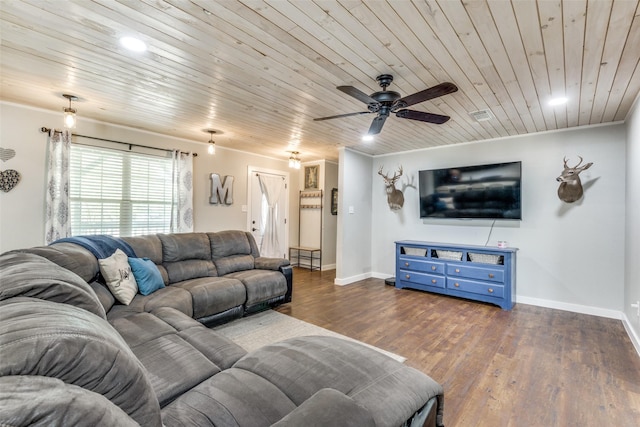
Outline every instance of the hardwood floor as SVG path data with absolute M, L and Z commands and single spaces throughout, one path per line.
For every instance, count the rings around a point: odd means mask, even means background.
M 293 302 L 279 307 L 278 311 L 407 357 L 406 364 L 425 372 L 445 387 L 444 423 L 448 427 L 489 426 L 545 427 L 554 426 L 612 426 L 625 427 L 640 426 L 640 359 L 626 333 L 622 321 L 520 304 L 507 313 L 496 306 L 412 290 L 400 289 L 385 285 L 382 279 L 369 279 L 346 286 L 334 286 L 335 271 L 316 272 L 295 268 Z

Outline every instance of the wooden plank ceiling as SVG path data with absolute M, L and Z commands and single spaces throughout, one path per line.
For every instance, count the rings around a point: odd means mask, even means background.
M 223 133 L 215 137 L 217 145 L 287 159 L 289 150 L 300 151 L 302 160 L 337 159 L 337 147 L 346 146 L 367 154 L 376 155 L 470 141 L 624 120 L 640 90 L 640 12 L 638 0 L 441 1 L 323 0 L 167 0 L 9 0 L 1 1 L 1 99 L 58 111 L 67 104 L 62 93 L 77 95 L 78 119 L 90 118 L 204 142 L 210 137 L 202 129 L 213 128 Z M 390 88 L 404 96 L 447 81 L 459 86 L 458 92 L 415 105 L 412 109 L 451 116 L 449 123 L 435 125 L 391 116 L 374 142 L 361 142 L 375 113 L 315 122 L 314 118 L 367 110 L 365 104 L 335 89 L 348 84 L 368 94 L 381 90 L 374 77 L 386 73 L 395 76 Z M 138 54 L 125 50 L 118 41 L 121 36 L 135 36 L 147 43 L 148 51 Z M 494 119 L 478 122 L 468 113 L 489 108 Z M 568 103 L 557 108 L 547 104 L 554 96 L 567 96 Z

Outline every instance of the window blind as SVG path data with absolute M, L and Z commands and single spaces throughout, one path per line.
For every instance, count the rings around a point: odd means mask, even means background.
M 70 163 L 70 211 L 72 235 L 105 234 L 116 236 L 131 236 L 155 233 L 169 233 L 172 197 L 172 163 L 170 158 L 154 156 L 73 144 L 71 148 Z

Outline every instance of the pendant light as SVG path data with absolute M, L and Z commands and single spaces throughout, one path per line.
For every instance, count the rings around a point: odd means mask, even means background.
M 64 127 L 67 129 L 75 129 L 77 120 L 76 119 L 76 109 L 72 108 L 71 103 L 73 101 L 77 101 L 78 97 L 73 95 L 63 94 L 63 97 L 69 100 L 69 106 L 64 108 L 63 107 L 64 115 Z
M 215 154 L 215 141 L 213 141 L 212 136 L 217 132 L 214 130 L 209 130 L 211 129 L 207 130 L 206 130 L 209 134 L 210 132 L 210 138 L 208 146 L 208 154 L 213 155 Z
M 296 151 L 290 151 L 291 155 L 289 158 L 289 167 L 295 169 L 300 169 L 301 165 L 301 160 L 296 156 L 300 153 Z

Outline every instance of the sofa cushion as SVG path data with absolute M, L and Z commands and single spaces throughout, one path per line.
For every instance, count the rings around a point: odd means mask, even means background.
M 193 318 L 198 319 L 222 312 L 229 309 L 243 305 L 246 302 L 247 292 L 242 282 L 233 278 L 211 277 L 206 277 L 197 279 L 185 280 L 170 286 L 188 291 L 192 297 Z
M 103 307 L 104 311 L 108 313 L 115 303 L 116 302 L 115 298 L 111 292 L 106 285 L 95 280 L 89 283 L 89 286 L 93 289 L 100 303 Z
M 154 263 L 148 258 L 129 258 L 128 261 L 135 279 L 138 286 L 138 291 L 143 295 L 148 295 L 165 286 L 162 276 Z
M 153 311 L 152 314 L 175 329 L 181 337 L 192 345 L 222 370 L 228 369 L 247 353 L 243 348 L 226 337 L 206 327 L 199 322 L 171 308 L 164 307 Z
M 59 379 L 41 376 L 21 376 L 0 377 L 0 426 L 25 426 L 29 425 L 86 427 L 105 426 L 133 427 L 138 425 L 132 418 L 102 395 L 77 386 L 65 383 Z
M 0 255 L 0 300 L 4 300 L 19 296 L 25 296 L 73 305 L 88 311 L 102 318 L 106 318 L 105 310 L 91 287 L 80 277 L 74 273 L 36 254 L 15 252 Z
M 214 260 L 225 257 L 235 255 L 252 255 L 251 247 L 247 233 L 247 232 L 239 230 L 229 230 L 213 233 L 207 233 L 211 247 L 211 255 Z
M 190 259 L 174 262 L 168 262 L 164 264 L 164 266 L 168 274 L 169 284 L 172 284 L 195 278 L 208 277 L 215 277 L 217 274 L 216 268 L 214 264 L 211 260 Z
M 238 346 L 176 310 L 164 308 L 153 313 L 141 313 L 116 319 L 111 322 L 114 327 L 121 335 L 145 367 L 161 406 L 164 406 L 181 394 L 222 370 L 215 362 L 228 366 L 246 353 Z M 200 341 L 196 346 L 192 344 Z
M 163 259 L 163 263 L 168 263 L 192 259 L 211 260 L 211 249 L 209 239 L 205 233 L 181 233 L 179 234 L 157 234 L 162 243 Z
M 89 282 L 96 278 L 99 272 L 99 266 L 96 257 L 88 250 L 74 243 L 55 243 L 48 246 L 28 248 L 19 250 L 14 252 L 19 252 L 32 253 L 43 257 L 79 275 L 84 281 Z
M 250 255 L 232 255 L 221 258 L 218 258 L 214 260 L 216 266 L 218 276 L 223 276 L 234 272 L 241 271 L 250 270 L 254 268 L 254 257 Z
M 184 394 L 162 410 L 162 417 L 163 423 L 166 427 L 181 426 L 215 426 L 236 427 L 247 426 L 256 427 L 269 426 L 281 419 L 297 407 L 279 388 L 265 379 L 255 374 L 239 369 L 231 368 L 216 375 Z
M 278 422 L 273 425 L 273 427 L 297 427 L 301 426 L 310 427 L 340 426 L 341 427 L 375 427 L 376 425 L 374 420 L 365 408 L 357 405 L 355 401 L 347 396 L 333 389 L 321 389 L 297 408 Z
M 142 365 L 122 338 L 107 321 L 83 309 L 70 305 L 23 297 L 18 297 L 0 302 L 0 376 L 17 375 L 38 375 L 52 377 L 103 395 L 119 407 L 141 425 L 160 426 L 160 410 L 156 396 Z
M 374 419 L 377 425 L 392 425 L 398 421 L 408 419 L 432 398 L 443 395 L 442 387 L 426 375 L 395 360 L 375 350 L 354 342 L 332 337 L 320 336 L 310 336 L 290 339 L 262 347 L 239 360 L 233 367 L 252 372 L 263 377 L 285 392 L 296 405 L 300 405 L 321 388 L 333 388 L 349 396 L 359 405 L 367 409 Z
M 287 291 L 287 285 L 285 276 L 278 271 L 260 270 L 249 270 L 232 273 L 225 276 L 240 280 L 244 285 L 246 289 L 246 301 L 245 305 L 248 307 L 263 302 L 285 295 Z
M 101 273 L 104 278 L 109 289 L 117 300 L 126 305 L 130 303 L 138 291 L 138 287 L 126 254 L 121 249 L 117 249 L 112 255 L 106 258 L 98 260 Z
M 163 252 L 162 243 L 158 235 L 150 235 L 130 237 L 123 237 L 122 239 L 130 245 L 135 252 L 137 257 L 148 258 L 156 265 L 163 279 L 165 285 L 169 284 L 169 279 L 167 271 L 162 264 L 163 262 Z
M 107 317 L 110 321 L 117 318 L 143 312 L 150 312 L 161 307 L 171 307 L 185 314 L 190 317 L 193 317 L 193 297 L 189 291 L 173 286 L 167 286 L 147 296 L 137 294 L 128 306 L 118 304 L 114 305 L 107 314 Z

